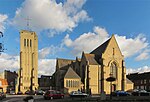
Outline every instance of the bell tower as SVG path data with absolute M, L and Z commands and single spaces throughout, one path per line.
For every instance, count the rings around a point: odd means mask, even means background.
M 38 38 L 35 32 L 32 31 L 22 30 L 20 32 L 20 62 L 19 79 L 19 87 L 18 91 L 20 91 L 24 93 L 25 92 L 28 90 L 34 90 L 38 89 Z

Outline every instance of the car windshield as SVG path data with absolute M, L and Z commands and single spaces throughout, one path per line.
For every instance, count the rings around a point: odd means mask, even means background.
M 55 93 L 60 94 L 62 93 L 58 91 Z

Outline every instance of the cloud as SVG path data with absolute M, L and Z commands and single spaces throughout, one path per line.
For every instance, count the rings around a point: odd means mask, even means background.
M 2 53 L 0 57 L 0 72 L 3 72 L 4 70 L 17 71 L 19 70 L 20 66 L 20 60 L 19 56 L 7 54 L 6 53 Z M 54 73 L 56 64 L 56 59 L 39 59 L 38 62 L 38 76 L 43 75 L 52 75 Z
M 150 50 L 144 50 L 143 52 L 138 55 L 135 59 L 137 61 L 146 60 L 150 58 Z
M 53 33 L 50 35 L 52 36 L 58 32 L 71 31 L 77 26 L 79 22 L 91 20 L 86 11 L 82 9 L 82 8 L 86 1 L 84 0 L 66 0 L 66 2 L 62 3 L 58 3 L 54 0 L 25 0 L 20 8 L 17 9 L 16 14 L 12 22 L 12 24 L 16 25 L 18 27 L 23 29 L 27 28 L 27 24 L 25 19 L 28 17 L 31 19 L 29 25 L 30 23 L 30 29 L 34 30 L 35 31 L 42 31 L 47 30 Z
M 127 68 L 126 71 L 127 74 L 132 73 L 137 73 L 138 72 L 139 73 L 150 72 L 150 67 L 148 66 L 144 66 L 142 67 L 134 69 L 132 68 Z
M 11 55 L 4 53 L 3 52 L 0 56 L 0 66 L 1 72 L 4 70 L 8 70 L 15 71 L 19 69 L 19 56 Z
M 5 26 L 4 26 L 8 17 L 6 14 L 0 14 L 0 31 L 4 32 L 5 28 Z
M 54 55 L 58 52 L 63 50 L 62 46 L 56 46 L 52 45 L 49 47 L 45 47 L 40 50 L 39 51 L 39 59 L 47 58 L 48 56 L 53 55 Z
M 56 65 L 56 59 L 39 59 L 38 64 L 39 62 L 38 69 L 38 73 L 39 77 L 41 75 L 52 75 L 54 73 Z
M 111 37 L 109 35 L 105 28 L 102 28 L 97 26 L 93 28 L 93 32 L 90 32 L 82 34 L 77 38 L 74 40 L 71 39 L 68 34 L 65 37 L 62 42 L 65 46 L 71 48 L 72 50 L 71 52 L 76 55 L 78 56 L 80 55 L 82 51 L 90 53 L 88 52 L 90 52 L 94 49 L 100 45 L 105 41 Z M 129 57 L 134 56 L 132 55 L 143 54 L 140 52 L 148 50 L 149 48 L 149 43 L 147 41 L 146 37 L 141 34 L 140 33 L 137 37 L 133 38 L 128 38 L 125 36 L 120 36 L 117 34 L 115 34 L 116 39 L 121 50 L 123 54 L 126 58 Z M 146 54 L 148 55 L 150 53 L 146 52 L 145 53 L 143 56 Z M 149 57 L 145 58 L 148 59 L 148 58 Z
M 76 39 L 74 41 L 70 39 L 69 35 L 67 34 L 63 40 L 62 43 L 68 47 L 71 47 L 72 49 L 72 53 L 79 56 L 80 55 L 82 51 L 89 52 L 91 51 L 99 45 L 103 43 L 102 42 L 106 41 L 108 39 L 108 35 L 107 31 L 103 28 L 98 27 L 94 27 L 93 31 L 94 30 L 93 34 L 92 32 L 85 33 L 81 35 Z M 89 45 L 90 43 L 90 47 Z
M 126 36 L 122 36 L 116 35 L 116 39 L 120 48 L 122 52 L 125 57 L 129 57 L 139 53 L 141 53 L 142 50 L 144 50 L 148 49 L 149 43 L 147 41 L 146 37 L 141 34 L 140 33 L 137 37 L 133 38 L 126 38 Z

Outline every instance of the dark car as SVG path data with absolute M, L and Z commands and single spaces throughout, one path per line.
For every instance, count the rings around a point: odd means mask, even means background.
M 22 95 L 24 93 L 20 91 L 16 94 L 18 95 Z
M 1 100 L 5 98 L 6 98 L 6 94 L 4 92 L 0 92 L 0 100 Z
M 49 91 L 46 91 L 44 95 L 44 99 L 53 99 L 60 98 L 64 98 L 64 94 L 63 94 L 59 91 L 51 90 L 47 90 Z
M 149 96 L 150 94 L 150 92 L 145 91 L 147 90 L 139 89 L 135 89 L 134 91 L 133 89 L 132 95 L 135 96 Z
M 35 91 L 31 90 L 27 90 L 25 93 L 25 94 L 30 95 L 35 95 Z
M 113 97 L 114 96 L 129 96 L 130 94 L 128 92 L 119 90 L 117 90 L 111 93 Z
M 88 95 L 89 94 L 83 93 L 80 91 L 73 91 L 70 93 L 70 97 L 87 97 Z

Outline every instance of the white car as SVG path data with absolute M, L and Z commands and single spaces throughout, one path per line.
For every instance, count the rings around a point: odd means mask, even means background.
M 87 97 L 88 95 L 89 94 L 83 93 L 80 91 L 73 91 L 70 93 L 70 97 Z

